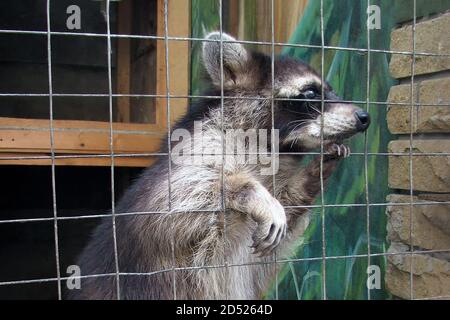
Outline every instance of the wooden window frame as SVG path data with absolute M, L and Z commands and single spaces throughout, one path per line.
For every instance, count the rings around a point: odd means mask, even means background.
M 55 165 L 92 166 L 111 166 L 111 158 L 107 156 L 110 152 L 110 122 L 63 120 L 53 120 L 54 136 L 54 142 L 53 149 L 55 154 L 69 155 L 85 155 L 82 157 L 55 158 Z M 51 158 L 41 156 L 50 156 L 51 152 L 50 135 L 50 121 L 41 119 L 8 118 L 0 117 L 0 165 L 51 165 Z M 130 123 L 130 97 L 119 97 L 117 101 L 119 122 L 113 122 L 113 146 L 114 154 L 120 155 L 129 154 L 154 153 L 159 150 L 161 140 L 166 134 L 167 121 L 166 106 L 166 98 L 160 98 L 156 99 L 155 123 L 151 124 Z M 188 95 L 189 89 L 189 41 L 172 41 L 170 45 L 169 55 L 170 89 L 177 94 Z M 190 1 L 168 1 L 168 10 L 169 14 L 168 25 L 169 35 L 190 36 Z M 130 38 L 119 38 L 117 51 L 118 59 L 117 74 L 118 92 L 125 94 L 130 93 Z M 156 56 L 156 95 L 166 95 L 166 74 L 165 41 L 157 41 Z M 149 165 L 155 160 L 155 156 L 135 156 L 125 157 L 121 156 L 114 159 L 115 166 L 134 167 L 144 167 Z M 119 5 L 119 33 L 126 34 L 130 33 L 130 1 L 121 1 Z M 187 111 L 187 99 L 178 99 L 171 102 L 171 119 L 172 123 Z M 164 0 L 157 0 L 157 35 L 164 35 Z M 17 159 L 25 156 L 36 159 Z

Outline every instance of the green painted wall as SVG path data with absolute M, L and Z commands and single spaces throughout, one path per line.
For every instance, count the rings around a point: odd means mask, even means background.
M 367 206 L 325 208 L 325 230 L 326 256 L 334 257 L 339 256 L 364 255 L 358 258 L 326 259 L 326 290 L 328 299 L 367 299 L 366 285 L 368 260 L 367 255 L 369 241 L 371 253 L 384 253 L 387 246 L 385 242 L 386 229 L 385 206 L 369 206 L 370 228 L 367 228 Z M 383 203 L 388 193 L 387 182 L 387 157 L 379 155 L 374 156 L 354 155 L 349 159 L 342 161 L 329 183 L 324 199 L 324 204 L 367 204 L 366 197 L 365 161 L 367 160 L 368 186 L 369 203 Z M 323 4 L 324 20 L 324 42 L 326 46 L 334 46 L 356 48 L 367 48 L 366 2 L 357 0 L 334 1 L 325 0 Z M 347 100 L 366 101 L 368 68 L 367 63 L 368 55 L 364 52 L 325 49 L 324 54 L 324 75 L 340 96 Z M 323 299 L 322 280 L 322 260 L 290 263 L 279 276 L 278 293 L 280 299 Z M 364 153 L 366 140 L 368 153 L 386 152 L 387 144 L 391 138 L 387 130 L 385 105 L 370 103 L 369 110 L 373 121 L 366 135 L 352 139 L 350 145 L 353 152 Z M 392 82 L 388 70 L 389 55 L 382 53 L 370 53 L 370 101 L 385 102 Z M 302 20 L 290 40 L 291 43 L 321 44 L 320 23 L 320 1 L 310 1 Z M 314 218 L 304 238 L 304 244 L 298 247 L 295 258 L 314 258 L 322 256 L 322 230 L 321 209 L 314 210 Z M 370 30 L 371 49 L 388 49 L 390 31 L 393 25 L 394 12 L 390 10 L 389 1 L 370 1 L 380 7 L 382 25 L 380 30 Z M 300 58 L 312 64 L 318 71 L 321 67 L 321 49 L 316 49 L 285 47 L 283 53 Z M 371 298 L 382 299 L 389 297 L 383 287 L 379 290 L 371 290 Z M 378 265 L 384 272 L 385 262 L 384 257 L 371 257 L 370 263 Z M 361 104 L 362 108 L 367 108 L 367 104 Z M 274 298 L 274 291 L 268 295 Z

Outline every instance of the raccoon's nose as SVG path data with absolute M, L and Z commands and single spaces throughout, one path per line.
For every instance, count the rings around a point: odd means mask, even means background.
M 363 110 L 359 110 L 355 112 L 355 116 L 357 120 L 357 130 L 361 132 L 365 131 L 369 126 L 370 124 L 370 117 L 369 113 Z

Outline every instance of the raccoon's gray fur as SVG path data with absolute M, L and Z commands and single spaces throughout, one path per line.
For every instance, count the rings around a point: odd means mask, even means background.
M 286 57 L 277 57 L 274 62 L 275 70 L 273 91 L 276 98 L 310 99 L 312 101 L 274 100 L 274 127 L 279 130 L 279 168 L 275 178 L 275 191 L 272 175 L 260 175 L 260 165 L 227 161 L 223 165 L 215 163 L 184 165 L 172 163 L 170 181 L 170 213 L 157 213 L 115 216 L 121 299 L 258 299 L 269 286 L 279 266 L 273 263 L 275 248 L 278 259 L 289 256 L 292 243 L 301 236 L 308 225 L 309 213 L 303 206 L 311 205 L 320 191 L 320 157 L 318 156 L 305 167 L 299 167 L 301 156 L 291 154 L 320 148 L 321 126 L 322 121 L 325 154 L 323 158 L 323 181 L 331 175 L 338 159 L 349 155 L 349 149 L 340 142 L 369 126 L 369 115 L 353 105 L 340 102 L 327 83 L 323 83 L 324 98 L 334 102 L 325 102 L 323 116 L 321 111 L 321 77 L 301 61 Z M 182 128 L 194 131 L 194 121 L 203 121 L 203 135 L 208 137 L 210 144 L 221 146 L 223 129 L 272 129 L 271 99 L 272 91 L 271 60 L 268 56 L 247 50 L 230 36 L 223 33 L 223 88 L 225 96 L 234 96 L 238 99 L 223 99 L 223 124 L 222 119 L 221 99 L 202 99 L 191 107 L 189 112 L 173 129 Z M 78 261 L 82 275 L 110 274 L 106 276 L 82 278 L 80 290 L 71 290 L 67 296 L 74 299 L 117 299 L 116 291 L 115 260 L 111 218 L 105 218 L 98 227 Z M 129 189 L 118 204 L 115 212 L 169 212 L 168 157 L 161 157 L 154 165 L 147 169 Z M 220 61 L 220 43 L 208 41 L 203 43 L 203 63 L 209 75 L 212 88 L 207 94 L 221 96 Z M 207 39 L 220 39 L 220 33 L 215 32 L 208 34 Z M 224 201 L 226 214 L 215 212 Z M 244 98 L 257 96 L 264 99 L 253 100 Z M 271 140 L 267 143 L 270 151 Z

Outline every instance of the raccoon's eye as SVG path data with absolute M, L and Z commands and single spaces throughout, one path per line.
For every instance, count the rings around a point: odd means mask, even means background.
M 316 98 L 319 94 L 317 90 L 310 88 L 312 89 L 308 89 L 303 92 L 302 95 L 305 99 L 312 99 Z

